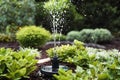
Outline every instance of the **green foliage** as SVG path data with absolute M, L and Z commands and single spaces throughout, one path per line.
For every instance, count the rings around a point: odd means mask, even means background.
M 7 26 L 5 30 L 5 31 L 0 33 L 0 42 L 11 42 L 16 40 L 15 37 L 15 32 L 16 32 L 18 28 L 10 26 Z
M 52 38 L 51 36 L 52 40 L 51 38 L 52 42 L 54 39 L 54 35 L 55 35 L 56 41 L 65 41 L 66 40 L 66 36 L 62 34 L 56 33 L 56 34 L 52 34 Z
M 49 1 L 45 3 L 44 8 L 48 10 L 50 12 L 54 12 L 52 13 L 57 12 L 63 12 L 65 8 L 66 9 L 69 8 L 70 3 L 69 0 L 49 0 Z
M 71 31 L 67 33 L 67 37 L 66 38 L 67 40 L 74 41 L 74 39 L 80 40 L 79 39 L 80 37 L 79 33 L 80 35 L 79 31 Z
M 95 74 L 95 71 L 98 71 L 94 68 L 96 67 L 91 65 L 90 69 L 84 70 L 82 67 L 78 66 L 77 67 L 74 74 L 72 71 L 72 70 L 65 71 L 61 69 L 59 71 L 59 75 L 54 75 L 54 77 L 58 80 L 63 80 L 61 79 L 68 80 L 109 80 L 109 74 L 103 71 L 100 72 L 100 74 L 96 72 Z
M 36 9 L 35 22 L 36 25 L 42 25 L 47 29 L 51 30 L 51 28 L 47 26 L 50 26 L 49 22 L 50 22 L 48 17 L 49 15 L 49 14 L 44 7 L 44 3 L 46 2 L 36 2 L 35 5 L 36 5 Z
M 73 77 L 73 75 L 72 70 L 65 71 L 62 69 L 60 69 L 58 73 L 59 73 L 59 77 L 58 75 L 54 75 L 54 77 L 58 80 L 74 80 Z
M 120 53 L 119 51 L 114 49 L 115 50 L 108 50 L 98 49 L 86 47 L 88 48 L 86 48 L 88 56 L 85 57 L 89 60 L 89 63 L 87 63 L 88 67 L 86 69 L 85 66 L 78 66 L 78 64 L 76 65 L 77 67 L 74 73 L 71 70 L 65 71 L 61 69 L 59 71 L 59 75 L 54 75 L 54 77 L 58 80 L 63 80 L 61 79 L 68 80 L 116 80 L 114 79 L 119 80 L 120 78 L 119 79 L 120 73 L 119 75 L 120 71 L 120 64 L 119 66 L 120 62 L 119 57 L 120 57 Z
M 90 29 L 84 29 L 80 31 L 79 36 L 80 36 L 79 40 L 85 42 L 96 42 L 96 37 L 94 35 L 94 30 Z
M 120 37 L 120 31 L 113 33 L 114 36 L 118 38 Z
M 25 47 L 37 47 L 41 46 L 47 42 L 51 37 L 51 36 L 50 32 L 40 26 L 41 27 L 31 26 L 25 26 L 25 27 L 20 29 L 16 34 L 16 38 L 21 45 Z
M 0 33 L 0 42 L 9 42 L 13 41 L 12 37 L 9 35 L 4 33 Z
M 59 47 L 56 47 L 56 52 L 60 60 L 66 62 L 72 63 L 78 65 L 76 64 L 82 63 L 80 65 L 82 66 L 86 65 L 87 62 L 87 56 L 86 58 L 87 54 L 87 53 L 84 46 L 83 47 L 83 43 L 76 40 L 74 40 L 74 45 L 63 45 Z M 54 48 L 51 48 L 47 50 L 48 55 L 51 57 L 55 56 L 54 55 Z M 86 62 L 84 61 L 85 59 L 86 61 Z
M 9 80 L 21 80 L 21 78 L 29 78 L 29 74 L 36 69 L 36 66 L 35 66 L 37 62 L 38 61 L 34 58 L 39 55 L 39 52 L 37 50 L 29 49 L 25 48 L 27 49 L 22 49 L 19 51 L 12 51 L 14 50 L 7 48 L 9 49 L 1 48 L 0 49 L 0 80 L 4 80 L 2 79 Z
M 119 31 L 119 29 L 120 23 L 119 25 L 120 17 L 120 10 L 119 1 L 109 0 L 90 0 L 92 1 L 86 0 L 71 0 L 72 2 L 76 7 L 77 12 L 82 15 L 83 15 L 83 17 L 82 21 L 79 21 L 79 23 L 77 27 L 80 28 L 78 27 L 87 28 L 106 28 L 112 31 Z
M 59 25 L 61 25 L 64 27 L 62 28 L 64 32 L 62 33 L 64 34 L 68 33 L 66 32 L 73 30 L 71 29 L 76 30 L 79 28 L 75 25 L 78 24 L 75 22 L 78 22 L 82 20 L 83 19 L 82 15 L 79 14 L 76 10 L 74 5 L 72 4 L 71 4 L 70 0 L 50 0 L 47 2 L 45 2 L 44 8 L 47 9 L 47 10 L 50 14 L 50 17 L 52 16 L 51 15 L 53 15 L 58 19 L 59 18 L 62 20 L 58 20 Z M 49 19 L 47 18 L 46 18 L 43 23 L 47 21 Z M 50 18 L 51 20 L 47 23 L 51 24 L 52 23 L 48 23 L 52 20 L 52 18 Z M 49 28 L 45 27 L 50 30 L 52 29 L 50 28 Z M 62 21 L 62 25 L 61 23 L 60 21 Z M 44 25 L 46 25 L 45 23 Z
M 94 32 L 94 34 L 97 38 L 96 42 L 100 42 L 111 41 L 113 37 L 110 31 L 106 29 L 95 29 Z
M 81 30 L 79 36 L 80 36 L 79 40 L 85 42 L 90 42 L 94 43 L 103 42 L 111 41 L 113 37 L 110 31 L 109 30 L 100 28 L 101 29 L 85 29 Z
M 9 0 L 1 0 L 0 3 L 0 12 L 1 10 L 0 17 L 0 31 L 6 30 L 5 29 L 5 27 L 9 25 L 12 26 L 18 26 L 29 25 L 33 25 L 34 23 L 35 18 L 34 20 L 35 14 L 35 7 L 34 0 L 11 0 L 13 1 Z

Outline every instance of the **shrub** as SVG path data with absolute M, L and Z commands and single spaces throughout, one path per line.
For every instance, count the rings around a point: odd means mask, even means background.
M 22 80 L 22 78 L 29 78 L 29 77 L 28 75 L 37 68 L 35 67 L 37 66 L 35 66 L 37 62 L 37 60 L 35 59 L 36 55 L 37 57 L 39 52 L 35 50 L 26 49 L 22 49 L 19 51 L 12 51 L 14 50 L 7 48 L 9 49 L 1 48 L 0 49 L 0 79 L 3 80 Z
M 62 41 L 66 40 L 66 36 L 62 34 L 56 33 L 58 34 L 55 34 L 56 41 Z M 53 39 L 51 39 L 53 42 L 54 38 L 54 35 L 53 33 L 51 38 Z
M 45 29 L 41 27 L 31 26 L 25 26 L 25 27 L 20 29 L 16 34 L 16 37 L 18 41 L 22 46 L 27 47 L 37 47 L 41 46 L 47 42 L 50 38 L 51 36 L 50 32 Z
M 13 1 L 7 0 L 2 0 L 4 1 L 0 1 L 0 12 L 1 10 L 0 17 L 0 31 L 6 30 L 5 29 L 5 27 L 9 25 L 16 26 L 32 25 L 34 25 L 34 24 L 35 18 L 34 20 L 35 14 L 35 10 L 36 12 L 35 6 L 35 2 L 34 4 L 35 0 L 11 0 Z
M 80 31 L 80 39 L 78 40 L 89 43 L 90 42 L 94 43 L 105 42 L 112 40 L 113 37 L 110 31 L 106 29 L 101 29 L 103 28 L 99 29 L 84 29 Z
M 113 37 L 110 31 L 106 29 L 101 29 L 103 28 L 99 29 L 95 29 L 94 31 L 94 35 L 96 36 L 96 42 L 102 42 L 111 41 Z
M 95 42 L 94 30 L 92 29 L 84 29 L 80 31 L 79 36 L 80 36 L 79 40 L 85 42 Z
M 13 41 L 12 37 L 11 36 L 4 33 L 0 33 L 0 42 L 9 42 Z
M 80 37 L 79 32 L 80 31 L 71 31 L 67 33 L 67 35 L 66 39 L 72 41 L 76 40 L 74 39 L 79 40 Z

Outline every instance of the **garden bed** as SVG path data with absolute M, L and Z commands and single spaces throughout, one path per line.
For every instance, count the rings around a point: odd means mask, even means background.
M 86 44 L 86 46 L 88 46 L 100 48 L 109 49 L 115 49 L 113 48 L 120 50 L 120 38 L 116 38 L 118 39 L 115 39 L 108 43 L 100 43 L 99 45 L 97 44 Z M 30 79 L 27 80 L 51 80 L 47 78 L 45 79 L 43 79 L 43 78 L 39 76 L 38 71 L 39 71 L 41 66 L 46 65 L 47 65 L 51 64 L 51 62 L 47 62 L 42 64 L 37 64 L 38 68 L 30 75 Z M 19 47 L 19 43 L 15 42 L 10 42 L 6 43 L 4 42 L 0 42 L 0 47 L 11 48 L 15 50 L 18 50 L 20 46 Z M 53 47 L 53 42 L 47 42 L 49 43 L 45 43 L 47 44 L 42 47 L 38 49 L 42 51 L 41 59 L 48 58 L 48 56 L 46 54 L 45 50 L 49 49 L 49 48 Z M 68 64 L 64 63 L 60 63 L 63 64 L 65 64 L 66 65 L 72 69 L 76 68 L 75 67 L 75 66 Z M 63 41 L 62 43 L 61 41 L 61 44 L 58 45 L 65 44 L 72 44 L 72 43 L 67 41 Z

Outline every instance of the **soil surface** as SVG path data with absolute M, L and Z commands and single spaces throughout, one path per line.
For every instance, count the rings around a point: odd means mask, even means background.
M 120 38 L 115 38 L 117 39 L 113 39 L 111 42 L 107 43 L 102 43 L 96 44 L 90 43 L 86 43 L 85 46 L 93 47 L 97 48 L 110 49 L 118 49 L 120 52 Z M 38 68 L 32 73 L 31 72 L 30 79 L 24 79 L 27 80 L 52 80 L 48 77 L 44 77 L 46 78 L 41 77 L 41 75 L 39 71 L 42 66 L 46 65 L 50 65 L 51 63 L 52 62 L 48 62 L 41 64 L 37 64 Z M 0 47 L 11 48 L 15 50 L 19 50 L 20 45 L 19 44 L 18 42 L 0 42 Z M 54 46 L 53 43 L 54 42 L 49 42 L 47 43 L 42 47 L 38 49 L 41 51 L 41 59 L 48 58 L 48 56 L 47 56 L 45 51 L 50 48 Z M 63 41 L 59 44 L 59 43 L 58 41 L 57 44 L 58 44 L 60 45 L 58 46 L 65 44 L 72 44 L 72 42 L 67 41 Z M 61 63 L 61 64 L 65 64 L 66 65 L 72 69 L 74 69 L 75 68 L 74 64 L 73 66 L 69 64 L 65 63 Z M 23 78 L 22 80 L 24 80 Z

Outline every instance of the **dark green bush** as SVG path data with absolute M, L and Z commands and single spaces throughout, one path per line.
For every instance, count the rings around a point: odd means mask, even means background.
M 92 1 L 86 0 L 71 0 L 71 1 L 76 7 L 76 9 L 78 13 L 79 14 L 83 16 L 83 18 L 80 22 L 80 19 L 78 25 L 76 24 L 74 25 L 76 26 L 71 25 L 71 28 L 72 26 L 74 27 L 77 26 L 77 28 L 82 28 L 80 29 L 89 28 L 105 28 L 115 32 L 120 30 L 120 23 L 119 25 L 120 17 L 120 6 L 118 5 L 119 3 L 119 1 L 109 0 L 90 0 Z M 77 23 L 77 21 L 74 22 Z M 74 29 L 70 29 L 72 30 Z
M 37 47 L 41 46 L 47 42 L 51 37 L 51 36 L 50 32 L 45 29 L 41 27 L 31 26 L 25 26 L 25 27 L 20 29 L 16 34 L 16 38 L 21 45 L 25 47 Z
M 93 29 L 84 29 L 80 31 L 79 36 L 80 36 L 79 39 L 80 41 L 87 42 L 95 42 L 94 31 Z
M 120 37 L 120 30 L 118 33 L 118 37 Z
M 101 29 L 85 29 L 81 30 L 79 36 L 80 34 L 80 36 L 79 40 L 85 42 L 89 43 L 90 42 L 95 43 L 104 42 L 111 41 L 113 37 L 110 31 L 109 30 L 100 28 Z
M 29 78 L 30 73 L 36 69 L 37 67 L 35 66 L 38 60 L 35 59 L 35 57 L 39 55 L 39 52 L 35 50 L 31 49 L 22 49 L 19 51 L 14 51 L 11 49 L 0 48 L 0 80 L 22 80 L 22 78 Z
M 1 1 L 0 2 L 0 13 L 1 11 L 0 16 L 0 31 L 1 31 L 5 30 L 5 27 L 9 25 L 12 26 L 10 25 L 15 26 L 19 26 L 30 25 L 34 25 L 35 18 L 34 20 L 36 8 L 35 7 L 35 0 L 3 0 Z
M 66 40 L 66 36 L 62 34 L 56 33 L 58 34 L 55 34 L 56 41 L 65 41 Z M 53 42 L 54 39 L 54 35 L 53 33 L 51 38 L 53 39 L 51 39 Z
M 4 33 L 0 33 L 0 42 L 9 42 L 13 41 L 12 37 L 11 36 Z
M 66 39 L 72 41 L 74 41 L 74 39 L 79 40 L 80 36 L 79 33 L 80 35 L 79 31 L 71 31 L 67 33 L 67 35 Z
M 104 42 L 111 41 L 113 37 L 110 31 L 106 29 L 101 29 L 103 28 L 99 29 L 95 29 L 94 31 L 94 34 L 96 38 L 96 42 Z

